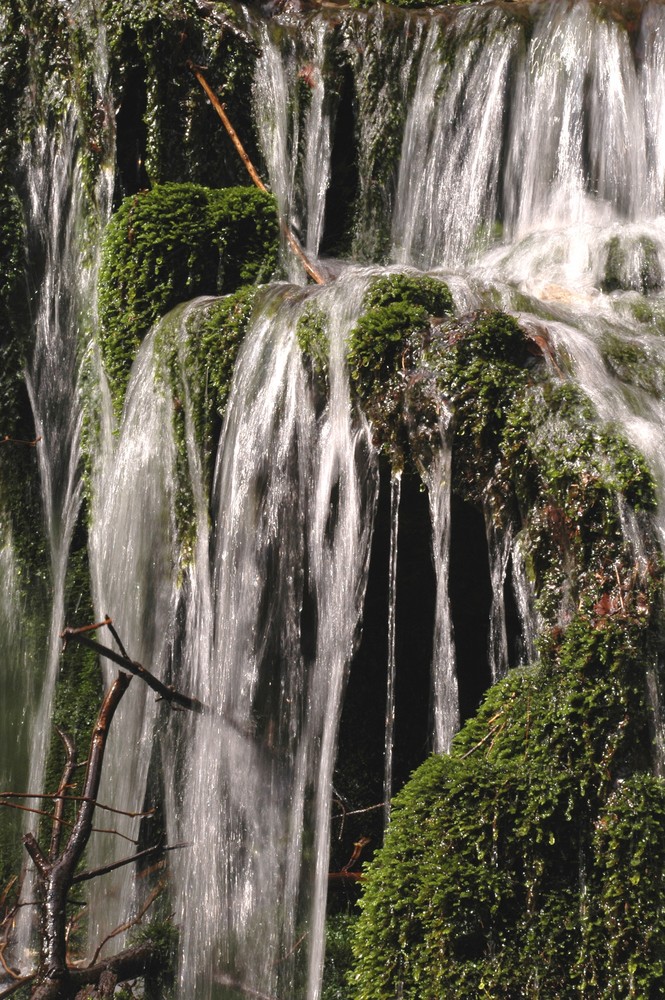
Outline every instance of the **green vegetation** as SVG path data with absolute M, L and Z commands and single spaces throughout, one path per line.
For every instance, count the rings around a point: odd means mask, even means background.
M 237 25 L 239 20 L 230 5 L 217 3 L 206 12 L 193 0 L 148 0 L 139 4 L 133 0 L 104 0 L 104 18 L 109 39 L 113 91 L 119 103 L 118 126 L 118 167 L 125 194 L 135 190 L 141 174 L 152 183 L 187 180 L 215 187 L 247 182 L 245 169 L 193 75 L 186 68 L 187 59 L 206 68 L 206 78 L 227 107 L 229 116 L 254 162 L 257 156 L 249 96 L 257 49 Z
M 200 295 L 225 294 L 243 284 L 265 280 L 270 277 L 277 263 L 278 226 L 274 198 L 253 188 L 210 189 L 186 183 L 158 185 L 151 191 L 127 198 L 112 219 L 106 234 L 100 280 L 100 313 L 102 328 L 102 350 L 116 405 L 120 406 L 130 366 L 139 344 L 153 323 L 177 304 Z
M 634 290 L 644 294 L 662 288 L 663 278 L 657 248 L 652 239 L 644 236 L 628 241 L 614 235 L 608 242 L 606 248 L 605 272 L 600 288 L 605 292 Z
M 355 1000 L 425 1000 L 529 996 L 607 998 L 660 996 L 665 988 L 665 930 L 662 915 L 665 783 L 652 775 L 652 713 L 646 677 L 657 661 L 663 569 L 647 512 L 655 506 L 654 484 L 642 458 L 614 429 L 600 423 L 591 404 L 578 389 L 554 382 L 528 353 L 526 338 L 513 318 L 488 311 L 442 324 L 412 363 L 430 367 L 451 414 L 454 488 L 463 499 L 488 506 L 499 525 L 521 531 L 543 628 L 539 663 L 512 672 L 488 692 L 484 705 L 455 738 L 450 755 L 426 760 L 396 799 L 387 841 L 368 868 L 354 950 L 356 962 L 350 981 Z M 645 553 L 638 559 L 622 531 L 626 509 L 640 522 Z

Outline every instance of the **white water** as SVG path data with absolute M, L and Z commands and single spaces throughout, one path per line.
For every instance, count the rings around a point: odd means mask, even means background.
M 172 432 L 173 398 L 154 358 L 155 330 L 144 342 L 136 361 L 118 436 L 108 439 L 94 476 L 89 549 L 94 601 L 98 620 L 109 614 L 130 657 L 161 678 L 165 676 L 174 624 L 177 564 L 174 513 L 175 473 L 175 445 Z M 155 695 L 146 686 L 135 681 L 118 709 L 107 747 L 106 760 L 99 796 L 101 802 L 131 811 L 142 810 L 156 716 Z M 95 948 L 105 933 L 126 921 L 133 905 L 131 881 L 122 873 L 94 883 L 89 909 L 89 940 Z M 110 858 L 116 859 L 132 853 L 126 840 L 97 837 L 91 843 L 89 862 L 93 868 Z M 139 820 L 119 817 L 112 824 L 122 833 L 136 840 Z M 108 661 L 101 662 L 106 687 L 117 674 L 117 667 Z M 101 630 L 100 640 L 112 646 L 111 637 Z
M 353 650 L 366 582 L 376 478 L 366 424 L 353 419 L 344 362 L 344 336 L 360 302 L 365 281 L 312 294 L 327 307 L 331 336 L 330 399 L 319 415 L 294 337 L 294 326 L 305 299 L 288 286 L 274 290 L 243 347 L 228 408 L 216 473 L 213 560 L 207 580 L 205 545 L 198 547 L 192 592 L 201 595 L 184 643 L 184 663 L 191 666 L 187 684 L 214 712 L 189 723 L 185 778 L 173 775 L 183 798 L 172 834 L 194 845 L 177 860 L 178 913 L 183 932 L 183 958 L 179 984 L 184 995 L 191 995 L 199 983 L 204 995 L 211 995 L 214 983 L 284 996 L 318 997 L 323 954 L 322 937 L 327 881 L 331 789 L 337 727 L 346 673 Z
M 454 636 L 449 597 L 450 542 L 450 509 L 452 485 L 452 445 L 448 435 L 449 413 L 444 413 L 441 429 L 442 444 L 428 471 L 426 482 L 428 490 L 432 525 L 432 547 L 436 577 L 436 596 L 432 670 L 433 705 L 434 715 L 434 751 L 440 753 L 448 751 L 452 739 L 459 727 L 458 685 L 455 664 Z
M 94 478 L 90 548 L 97 612 L 112 614 L 130 654 L 164 677 L 169 672 L 215 710 L 200 720 L 171 719 L 164 734 L 168 838 L 193 842 L 173 863 L 177 918 L 182 928 L 181 996 L 206 995 L 238 985 L 282 997 L 316 999 L 320 993 L 332 768 L 344 683 L 362 608 L 376 483 L 368 429 L 350 410 L 343 341 L 367 280 L 346 274 L 333 288 L 307 292 L 283 285 L 267 295 L 239 363 L 219 455 L 212 511 L 192 421 L 186 377 L 181 388 L 196 533 L 191 565 L 181 565 L 174 522 L 175 456 L 171 416 L 175 404 L 153 353 L 155 334 L 145 342 L 134 369 L 122 426 L 115 441 L 108 406 Z M 607 368 L 604 343 L 610 333 L 642 349 L 660 372 L 665 364 L 659 326 L 634 317 L 645 290 L 657 314 L 663 299 L 652 285 L 665 261 L 663 194 L 665 175 L 665 20 L 661 4 L 646 3 L 635 61 L 624 27 L 583 3 L 538 6 L 532 37 L 509 12 L 475 7 L 452 19 L 415 17 L 389 37 L 381 9 L 372 26 L 343 43 L 358 82 L 360 181 L 357 241 L 369 247 L 378 221 L 372 169 L 398 94 L 405 119 L 394 185 L 382 194 L 396 262 L 445 270 L 464 308 L 497 303 L 546 330 L 564 368 L 593 400 L 602 418 L 617 423 L 648 458 L 665 500 L 662 393 L 624 382 Z M 81 211 L 75 121 L 71 117 L 59 146 L 38 135 L 32 164 L 33 226 L 54 248 L 42 297 L 44 318 L 30 381 L 39 426 L 44 433 L 42 476 L 51 543 L 54 586 L 52 637 L 61 629 L 63 573 L 79 500 L 76 306 L 68 304 L 84 270 L 77 240 Z M 264 26 L 254 100 L 270 185 L 311 254 L 321 245 L 330 161 L 334 75 L 327 62 L 333 42 L 330 21 L 312 19 L 297 48 L 286 34 L 281 50 Z M 459 724 L 449 589 L 451 456 L 446 435 L 428 476 L 437 590 L 432 678 L 435 748 L 445 752 Z M 101 798 L 127 808 L 142 808 L 154 729 L 164 722 L 146 691 L 135 681 L 115 724 Z M 523 633 L 524 663 L 533 659 L 538 625 L 519 539 L 500 535 L 487 515 L 492 591 L 490 662 L 495 679 L 509 666 L 503 593 L 509 562 Z M 302 306 L 311 297 L 326 309 L 332 341 L 329 400 L 323 412 L 308 383 L 292 331 Z M 91 904 L 91 940 L 126 918 L 134 904 L 134 886 L 127 874 L 101 888 Z M 611 239 L 623 249 L 617 276 L 631 291 L 602 291 Z M 5 606 L 13 609 L 11 555 L 3 551 Z M 54 686 L 46 680 L 37 728 L 44 734 Z M 298 74 L 305 70 L 312 85 L 306 109 L 296 101 Z M 390 787 L 392 709 L 388 705 L 385 788 Z M 47 677 L 54 678 L 58 653 L 52 639 Z M 391 560 L 393 588 L 397 522 L 394 516 Z M 660 692 L 652 683 L 653 710 L 660 715 Z M 440 42 L 455 38 L 445 61 Z
M 385 726 L 384 777 L 384 828 L 388 829 L 393 791 L 393 758 L 396 700 L 395 696 L 396 674 L 396 650 L 395 643 L 397 583 L 397 574 L 399 515 L 401 492 L 401 473 L 394 473 L 391 479 L 390 534 L 389 562 L 388 611 L 388 651 Z

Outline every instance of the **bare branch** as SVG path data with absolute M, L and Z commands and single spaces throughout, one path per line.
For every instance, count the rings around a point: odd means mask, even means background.
M 255 186 L 266 193 L 267 188 L 258 174 L 228 117 L 225 108 L 209 85 L 202 72 L 201 68 L 188 59 L 187 66 L 196 78 L 222 122 Z M 293 252 L 301 262 L 307 274 L 318 284 L 326 284 L 325 279 L 315 266 L 310 261 L 285 220 L 280 217 L 280 226 Z
M 156 854 L 160 854 L 190 846 L 190 844 L 185 842 L 165 847 L 160 845 L 156 845 L 150 848 L 140 851 L 133 855 L 99 868 L 83 872 L 74 876 L 72 883 L 73 884 L 93 879 L 130 864 L 143 858 L 152 856 Z
M 68 795 L 61 795 L 57 793 L 52 793 L 12 792 L 6 791 L 0 793 L 0 805 L 6 804 L 8 807 L 12 803 L 3 803 L 1 799 L 12 798 L 30 798 L 46 800 L 61 799 L 67 802 L 82 802 L 89 801 L 84 796 Z M 109 806 L 99 802 L 94 802 L 96 808 L 101 810 L 131 818 L 145 818 L 153 815 L 155 811 L 154 807 L 148 810 L 142 811 L 128 811 Z M 88 761 L 84 761 L 81 765 L 77 764 L 76 766 L 85 766 Z M 51 817 L 51 813 L 44 813 L 42 814 Z
M 25 847 L 43 879 L 47 879 L 50 870 L 49 862 L 33 834 L 29 831 L 22 838 Z
M 165 888 L 164 883 L 160 883 L 150 894 L 143 906 L 135 917 L 117 927 L 104 938 L 99 945 L 88 967 L 89 968 L 94 966 L 103 948 L 110 940 L 140 923 L 148 910 Z
M 130 673 L 140 677 L 150 688 L 154 690 L 166 701 L 180 705 L 185 708 L 198 713 L 204 712 L 205 707 L 198 699 L 192 698 L 163 683 L 138 662 L 134 661 L 95 641 L 78 631 L 67 628 L 60 634 L 66 647 L 67 641 L 75 641 L 95 651 L 100 655 L 114 662 Z
M 66 754 L 66 761 L 59 787 L 55 797 L 55 805 L 53 817 L 52 832 L 49 853 L 50 860 L 54 861 L 59 852 L 64 811 L 65 807 L 64 791 L 70 786 L 76 767 L 76 749 L 74 739 L 58 727 L 57 731 L 64 745 Z
M 0 1000 L 5 1000 L 20 989 L 25 986 L 33 982 L 37 978 L 37 973 L 35 972 L 16 981 L 9 987 L 1 992 L 0 993 Z
M 15 439 L 7 435 L 0 438 L 0 445 L 5 444 L 14 444 L 29 447 L 35 447 L 42 440 L 41 436 L 33 440 L 29 440 Z

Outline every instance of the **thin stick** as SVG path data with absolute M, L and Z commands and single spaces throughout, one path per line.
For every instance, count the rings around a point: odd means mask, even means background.
M 41 436 L 33 440 L 27 440 L 15 439 L 5 434 L 0 440 L 0 444 L 15 444 L 30 447 L 36 447 L 36 444 L 42 440 Z
M 55 801 L 49 857 L 51 861 L 55 860 L 59 852 L 63 817 L 65 806 L 65 799 L 64 792 L 70 786 L 76 766 L 76 751 L 75 740 L 58 727 L 57 731 L 65 748 L 66 756 L 66 761 L 59 787 L 54 797 Z
M 40 793 L 0 792 L 0 800 L 7 798 L 29 798 L 49 800 L 60 799 L 64 801 L 81 802 L 89 801 L 85 796 L 78 796 L 60 795 L 57 793 Z M 153 815 L 155 811 L 154 807 L 147 811 L 135 812 L 127 811 L 112 807 L 96 802 L 95 808 L 131 818 L 145 818 Z
M 18 980 L 0 994 L 0 1000 L 5 1000 L 20 989 L 23 986 L 33 982 L 37 978 L 37 973 L 35 972 Z
M 148 898 L 146 902 L 137 915 L 137 916 L 117 927 L 106 936 L 99 945 L 88 967 L 94 966 L 103 948 L 108 941 L 141 922 L 147 911 L 161 893 L 165 887 L 161 882 L 153 891 Z
M 118 664 L 130 673 L 140 677 L 147 685 L 159 694 L 162 698 L 170 703 L 175 703 L 194 712 L 201 713 L 206 709 L 198 699 L 192 698 L 163 683 L 139 663 L 128 658 L 89 638 L 79 631 L 67 628 L 60 634 L 66 647 L 67 641 L 74 641 L 95 651 L 100 655 Z
M 222 122 L 244 165 L 255 186 L 265 192 L 269 191 L 256 170 L 229 119 L 223 106 L 203 75 L 199 66 L 188 60 L 187 66 L 196 78 Z M 284 219 L 280 217 L 280 225 L 291 249 L 301 262 L 307 274 L 318 284 L 326 284 L 325 279 L 315 266 L 310 261 Z
M 158 845 L 152 847 L 141 851 L 133 855 L 118 861 L 96 869 L 85 871 L 74 876 L 72 880 L 72 884 L 89 880 L 103 875 L 144 858 L 155 854 L 180 849 L 191 845 L 186 842 L 165 847 Z

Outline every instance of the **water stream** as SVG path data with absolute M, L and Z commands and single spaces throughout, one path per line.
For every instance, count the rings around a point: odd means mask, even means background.
M 24 683 L 12 726 L 34 709 L 30 776 L 2 765 L 2 779 L 42 786 L 59 657 L 68 556 L 81 502 L 81 366 L 92 376 L 99 433 L 90 465 L 89 557 L 96 614 L 114 617 L 129 655 L 199 698 L 210 710 L 198 718 L 171 716 L 135 681 L 114 722 L 100 799 L 139 812 L 159 771 L 167 840 L 192 844 L 171 857 L 173 907 L 181 930 L 179 988 L 181 997 L 273 996 L 317 1000 L 321 995 L 333 772 L 345 687 L 362 626 L 378 487 L 378 459 L 369 422 L 352 402 L 345 346 L 370 281 L 385 265 L 427 269 L 448 281 L 458 309 L 504 308 L 548 340 L 563 376 L 584 390 L 602 421 L 618 426 L 648 460 L 659 490 L 658 530 L 665 550 L 664 376 L 665 258 L 665 6 L 649 0 L 632 37 L 621 20 L 583 0 L 577 4 L 495 5 L 475 5 L 442 14 L 343 11 L 308 14 L 301 24 L 247 17 L 261 50 L 251 94 L 265 169 L 281 210 L 314 257 L 325 243 L 333 211 L 325 196 L 336 181 L 334 147 L 340 120 L 340 65 L 353 84 L 355 184 L 353 245 L 358 258 L 375 260 L 371 271 L 351 261 L 331 267 L 338 279 L 322 288 L 307 287 L 293 262 L 284 266 L 289 279 L 261 289 L 249 332 L 239 354 L 210 489 L 196 426 L 186 350 L 189 320 L 211 304 L 207 298 L 184 305 L 152 328 L 134 362 L 120 423 L 116 424 L 94 334 L 97 249 L 89 253 L 110 211 L 112 171 L 101 171 L 93 206 L 86 199 L 81 171 L 79 118 L 73 104 L 55 134 L 40 126 L 24 149 L 28 226 L 43 265 L 35 289 L 34 348 L 26 378 L 35 418 L 52 593 L 49 650 Z M 450 577 L 453 414 L 443 407 L 438 451 L 423 477 L 428 496 L 435 589 L 431 668 L 432 724 L 421 740 L 446 753 L 460 723 Z M 513 666 L 534 660 L 538 627 L 523 537 L 505 532 L 488 501 L 484 512 L 491 589 L 487 662 L 494 682 Z M 396 656 L 401 478 L 392 477 L 388 576 L 388 692 L 385 716 L 385 818 L 394 784 Z M 125 868 L 91 892 L 88 923 L 91 947 L 135 911 L 145 893 Z M 21 606 L 11 532 L 0 537 L 0 636 L 14 651 L 0 678 L 4 693 L 27 659 L 13 626 Z M 329 346 L 326 395 L 307 369 L 295 333 L 299 317 L 313 305 L 324 312 Z M 90 844 L 91 866 L 128 853 L 120 841 L 100 838 Z M 662 697 L 653 668 L 650 687 L 657 727 L 657 771 L 663 772 Z M 510 648 L 504 596 L 511 590 L 520 629 L 517 655 Z M 184 475 L 191 506 L 188 542 L 184 545 L 177 503 Z M 106 57 L 99 49 L 96 76 L 112 135 Z M 624 532 L 638 564 L 645 561 L 637 524 L 626 511 Z M 165 341 L 178 343 L 176 392 L 164 352 Z M 120 832 L 138 840 L 140 820 L 124 818 Z M 184 443 L 174 439 L 173 409 L 183 412 Z M 31 923 L 25 919 L 20 942 L 28 949 Z

